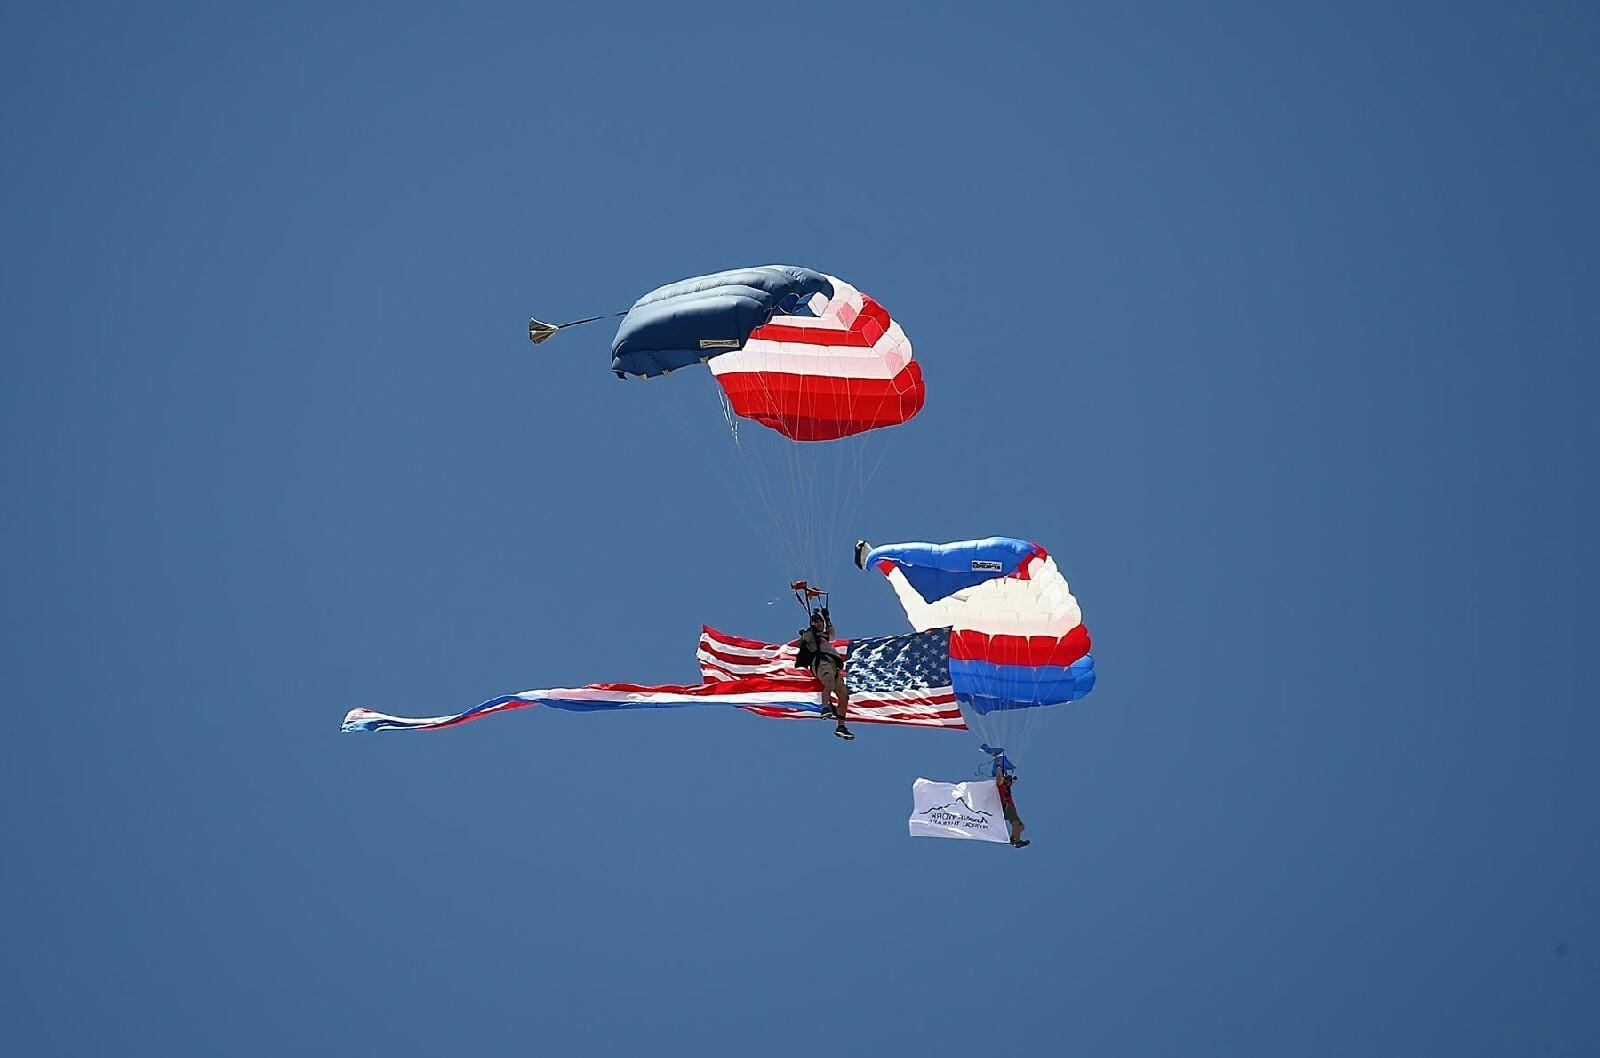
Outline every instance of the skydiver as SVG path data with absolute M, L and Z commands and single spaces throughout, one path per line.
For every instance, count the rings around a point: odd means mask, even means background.
M 1011 845 L 1017 849 L 1028 845 L 1032 842 L 1021 837 L 1024 827 L 1016 808 L 1010 786 L 1015 782 L 1015 775 L 1001 768 L 996 775 L 996 783 L 1002 805 L 1004 817 L 1009 824 Z
M 799 660 L 822 685 L 821 698 L 822 718 L 836 720 L 835 736 L 847 741 L 855 737 L 845 724 L 848 704 L 848 690 L 843 673 L 843 660 L 832 642 L 835 631 L 828 608 L 825 606 L 811 612 L 809 626 L 800 631 L 798 643 Z M 836 711 L 830 697 L 837 700 Z

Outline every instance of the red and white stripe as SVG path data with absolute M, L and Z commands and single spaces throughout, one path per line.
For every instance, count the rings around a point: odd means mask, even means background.
M 712 357 L 707 364 L 727 394 L 734 411 L 798 441 L 830 440 L 905 422 L 917 414 L 925 401 L 925 385 L 910 342 L 900 326 L 878 302 L 831 275 L 835 295 L 814 294 L 810 305 L 816 316 L 781 316 L 752 332 L 743 349 Z
M 816 680 L 796 665 L 797 643 L 770 644 L 757 640 L 721 633 L 703 626 L 696 655 L 702 678 L 709 683 L 758 676 L 799 681 L 803 686 L 816 687 Z M 836 640 L 833 645 L 845 656 L 848 650 L 848 640 Z

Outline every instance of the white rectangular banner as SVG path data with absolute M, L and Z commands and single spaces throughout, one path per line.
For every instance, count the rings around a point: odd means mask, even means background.
M 1004 816 L 997 787 L 993 779 L 952 784 L 917 778 L 913 786 L 914 808 L 908 824 L 911 837 L 934 837 L 1005 842 L 1009 843 L 1009 829 Z

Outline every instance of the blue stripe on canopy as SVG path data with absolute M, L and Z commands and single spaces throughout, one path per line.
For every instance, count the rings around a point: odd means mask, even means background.
M 864 565 L 871 567 L 884 561 L 893 563 L 922 598 L 930 604 L 966 588 L 1014 573 L 1037 549 L 1033 543 L 1015 538 L 993 537 L 950 544 L 910 543 L 881 546 L 870 551 Z
M 1078 700 L 1091 692 L 1095 682 L 1093 657 L 1087 655 L 1070 666 L 1020 666 L 1000 665 L 989 662 L 951 659 L 950 664 L 951 681 L 958 700 L 964 709 L 969 707 L 982 716 L 1000 710 L 1035 708 Z
M 834 286 L 824 274 L 798 266 L 768 265 L 694 277 L 657 288 L 639 299 L 624 317 L 613 342 L 612 370 L 622 377 L 630 375 L 651 377 L 689 366 L 726 351 L 742 348 L 753 331 L 769 322 L 775 313 L 796 313 L 818 292 L 832 297 Z

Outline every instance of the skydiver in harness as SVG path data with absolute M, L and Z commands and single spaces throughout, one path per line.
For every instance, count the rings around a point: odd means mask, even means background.
M 810 672 L 821 684 L 821 716 L 836 721 L 835 736 L 847 741 L 855 737 L 845 724 L 848 705 L 848 690 L 843 672 L 844 661 L 832 642 L 835 632 L 828 607 L 823 605 L 812 611 L 808 599 L 825 594 L 801 582 L 792 585 L 809 613 L 808 627 L 800 631 L 797 644 L 797 665 Z
M 1013 847 L 1020 848 L 1030 845 L 1031 841 L 1021 837 L 1024 825 L 1018 813 L 1010 787 L 1015 781 L 1015 775 L 1003 771 L 996 777 L 996 783 L 1002 805 L 1004 817 L 1009 825 L 1010 842 Z
M 1002 748 L 991 747 L 986 743 L 981 745 L 981 749 L 992 756 L 991 770 L 1001 802 L 1004 817 L 1009 827 L 1011 845 L 1016 848 L 1026 847 L 1032 841 L 1021 838 L 1024 826 L 1016 807 L 1011 788 L 1016 779 L 1016 770 Z

